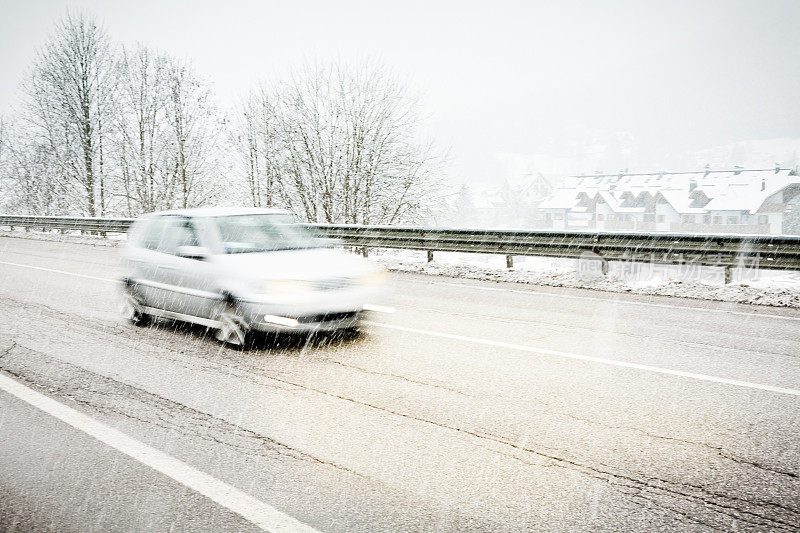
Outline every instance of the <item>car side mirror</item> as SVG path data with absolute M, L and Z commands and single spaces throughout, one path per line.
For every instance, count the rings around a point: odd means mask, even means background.
M 177 256 L 189 259 L 200 260 L 206 260 L 210 254 L 209 250 L 202 246 L 178 246 L 176 254 Z

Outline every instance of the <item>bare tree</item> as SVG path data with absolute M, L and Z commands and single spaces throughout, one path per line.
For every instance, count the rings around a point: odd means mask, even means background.
M 8 155 L 8 146 L 9 141 L 8 126 L 7 122 L 2 115 L 0 117 L 0 190 L 2 190 L 2 181 L 6 176 L 6 166 Z
M 447 223 L 455 227 L 474 227 L 479 224 L 478 215 L 474 200 L 474 195 L 471 188 L 465 183 L 462 183 L 450 203 L 447 215 Z
M 105 140 L 109 129 L 107 122 L 113 102 L 114 83 L 113 72 L 113 57 L 106 34 L 90 16 L 68 13 L 57 25 L 49 40 L 38 53 L 29 80 L 23 87 L 27 97 L 27 111 L 25 115 L 36 145 L 50 147 L 60 166 L 59 176 L 72 181 L 79 196 L 76 209 L 91 216 L 105 214 L 107 198 L 104 163 Z M 66 184 L 62 189 L 73 191 L 72 187 Z
M 169 65 L 166 57 L 140 45 L 132 51 L 122 48 L 117 61 L 118 86 L 116 111 L 114 115 L 115 139 L 114 152 L 121 191 L 124 203 L 126 214 L 131 215 L 168 208 L 172 185 L 166 163 L 169 130 L 165 119 L 169 96 L 167 80 Z
M 10 145 L 3 133 L 1 179 L 9 180 L 17 188 L 34 186 L 34 179 L 48 186 L 41 199 L 16 191 L 15 202 L 32 212 L 75 212 L 95 217 L 118 211 L 132 216 L 147 211 L 208 204 L 220 198 L 219 171 L 222 167 L 218 140 L 224 125 L 213 104 L 210 85 L 197 76 L 189 64 L 140 45 L 131 50 L 123 48 L 118 53 L 113 50 L 105 33 L 90 16 L 70 12 L 56 25 L 55 30 L 38 54 L 23 88 L 25 104 Z M 58 201 L 51 201 L 49 193 L 59 194 Z
M 221 192 L 218 173 L 220 168 L 219 153 L 220 132 L 226 126 L 220 118 L 212 101 L 212 93 L 208 84 L 196 75 L 189 64 L 181 61 L 171 61 L 167 73 L 167 86 L 166 120 L 169 127 L 167 156 L 172 185 L 169 206 L 174 207 L 192 207 L 211 203 L 218 198 Z
M 427 214 L 437 196 L 434 186 L 438 160 L 429 146 L 419 143 L 415 137 L 419 124 L 418 105 L 396 77 L 376 65 L 364 65 L 360 67 L 311 65 L 295 73 L 287 80 L 270 89 L 260 88 L 252 93 L 240 110 L 235 139 L 240 161 L 253 205 L 260 205 L 269 197 L 269 204 L 282 205 L 306 220 L 333 223 L 387 224 L 418 221 Z
M 12 191 L 9 173 L 9 139 L 8 124 L 4 117 L 0 115 L 0 209 L 8 210 L 10 202 L 10 194 Z
M 4 160 L 5 150 L 7 147 L 8 140 L 7 123 L 3 116 L 0 116 L 0 163 Z
M 245 180 L 247 199 L 254 207 L 272 207 L 280 204 L 276 188 L 281 176 L 283 160 L 281 152 L 281 138 L 278 121 L 278 113 L 269 90 L 262 86 L 257 89 L 242 103 L 234 116 L 235 122 L 229 130 L 230 138 L 234 147 L 233 153 L 236 158 L 238 170 Z
M 93 216 L 119 211 L 131 216 L 151 210 L 198 206 L 231 199 L 232 182 L 223 182 L 222 169 L 235 163 L 246 184 L 248 202 L 256 206 L 282 206 L 311 221 L 373 224 L 421 221 L 437 200 L 436 181 L 438 157 L 416 137 L 419 124 L 418 106 L 398 78 L 375 64 L 357 67 L 309 65 L 282 82 L 254 90 L 236 112 L 232 139 L 237 157 L 222 157 L 220 139 L 227 127 L 213 104 L 211 86 L 196 74 L 190 64 L 142 46 L 113 52 L 105 33 L 88 15 L 68 13 L 57 25 L 54 33 L 38 54 L 24 89 L 26 104 L 10 150 L 3 140 L 0 164 L 4 165 L 3 175 L 18 187 L 47 187 L 39 196 L 20 195 L 18 204 L 33 212 L 77 212 Z
M 209 85 L 195 74 L 188 64 L 140 45 L 132 51 L 122 49 L 117 64 L 119 81 L 118 102 L 116 116 L 116 155 L 120 186 L 126 212 L 132 215 L 155 210 L 197 206 L 213 202 L 218 196 L 219 147 L 217 142 L 223 125 L 212 103 L 212 94 Z
M 26 214 L 51 215 L 64 214 L 68 209 L 68 196 L 62 188 L 64 182 L 59 179 L 59 164 L 49 145 L 16 125 L 10 125 L 3 121 L 0 125 L 0 187 L 3 191 L 3 208 Z

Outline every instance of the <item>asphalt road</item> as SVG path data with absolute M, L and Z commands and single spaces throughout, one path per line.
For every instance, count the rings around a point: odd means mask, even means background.
M 247 352 L 224 349 L 201 329 L 164 321 L 144 330 L 123 323 L 118 316 L 118 257 L 114 248 L 0 237 L 0 372 L 320 531 L 517 531 L 746 530 L 791 531 L 800 529 L 800 312 L 793 310 L 397 274 L 388 302 L 398 312 L 374 317 L 361 336 L 269 339 Z M 0 529 L 16 531 L 245 530 L 256 527 L 229 508 L 0 390 Z

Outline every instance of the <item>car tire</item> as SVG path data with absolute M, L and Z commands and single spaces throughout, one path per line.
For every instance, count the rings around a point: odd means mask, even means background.
M 152 316 L 145 312 L 145 303 L 143 298 L 136 291 L 133 286 L 127 285 L 123 291 L 123 296 L 122 313 L 124 318 L 133 325 L 141 327 L 149 325 L 152 320 Z
M 215 333 L 215 338 L 224 344 L 231 347 L 244 348 L 249 344 L 252 334 L 250 326 L 241 309 L 234 301 L 228 299 L 220 304 L 215 317 L 220 324 Z
M 349 327 L 340 329 L 336 332 L 339 336 L 341 338 L 345 340 L 350 340 L 355 339 L 361 336 L 362 332 L 361 326 L 357 325 Z

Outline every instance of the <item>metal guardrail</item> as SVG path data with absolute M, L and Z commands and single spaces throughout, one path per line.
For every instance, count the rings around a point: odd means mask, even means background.
M 527 255 L 574 258 L 596 255 L 607 265 L 608 260 L 638 261 L 677 264 L 693 264 L 729 267 L 740 265 L 753 266 L 757 264 L 760 268 L 800 270 L 800 236 L 776 235 L 748 235 L 594 232 L 484 230 L 379 226 L 305 224 L 326 237 L 340 240 L 345 245 L 366 248 L 389 248 L 427 251 L 429 260 L 436 251 L 489 253 L 507 255 L 507 265 L 513 266 L 513 255 L 523 256 Z M 78 231 L 104 234 L 125 232 L 134 219 L 124 218 L 45 217 L 37 216 L 0 216 L 0 226 L 35 228 L 65 231 Z
M 24 216 L 0 215 L 0 226 L 20 227 L 46 230 L 53 229 L 64 231 L 74 231 L 108 233 L 125 233 L 134 219 L 122 218 L 101 218 L 58 216 Z

